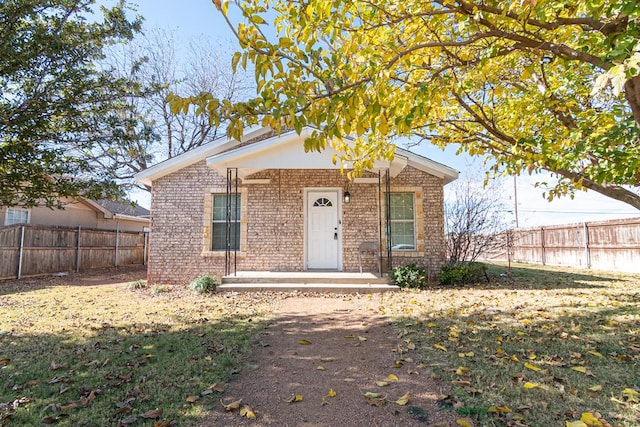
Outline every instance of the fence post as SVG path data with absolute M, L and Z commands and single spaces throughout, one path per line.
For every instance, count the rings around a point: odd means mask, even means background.
M 541 243 L 541 256 L 542 266 L 546 265 L 546 259 L 545 242 L 545 238 L 544 227 L 540 227 Z
M 114 264 L 116 268 L 118 265 L 118 259 L 119 239 L 119 222 L 116 222 L 116 231 L 115 250 L 115 259 Z
M 147 252 L 148 238 L 148 234 L 147 232 L 143 232 L 144 237 L 143 256 L 143 265 L 145 265 L 146 267 L 147 261 Z
M 81 257 L 80 253 L 81 247 L 81 225 L 78 225 L 77 232 L 77 236 L 76 257 L 76 272 L 79 272 L 80 266 Z
M 591 268 L 590 252 L 589 243 L 589 232 L 587 222 L 584 222 L 583 225 L 584 236 L 585 250 L 585 263 L 587 268 Z
M 17 271 L 17 279 L 20 279 L 22 274 L 22 263 L 23 257 L 24 241 L 25 231 L 25 227 L 24 225 L 20 227 L 21 231 L 21 234 L 19 246 L 19 253 Z

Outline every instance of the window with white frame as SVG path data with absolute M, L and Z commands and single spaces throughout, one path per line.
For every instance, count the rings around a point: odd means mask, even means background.
M 8 208 L 6 212 L 5 221 L 6 226 L 17 224 L 28 224 L 30 221 L 30 210 L 26 209 L 14 208 Z
M 390 219 L 390 232 L 391 246 L 393 250 L 416 250 L 415 227 L 415 218 L 414 193 L 408 192 L 398 192 L 396 193 L 390 193 L 389 197 Z
M 213 194 L 212 199 L 213 209 L 212 230 L 211 251 L 222 251 L 227 249 L 227 214 L 229 208 L 230 210 L 230 250 L 239 250 L 241 215 L 241 198 L 240 194 L 236 195 L 218 194 Z

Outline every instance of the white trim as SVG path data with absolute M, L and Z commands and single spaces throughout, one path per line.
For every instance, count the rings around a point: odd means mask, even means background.
M 377 177 L 357 177 L 352 181 L 356 184 L 378 184 L 379 182 L 379 178 Z
M 123 214 L 114 214 L 114 218 L 116 219 L 120 219 L 130 221 L 149 223 L 150 219 L 149 218 L 134 216 Z
M 399 147 L 396 147 L 396 152 L 406 157 L 408 161 L 408 165 L 443 179 L 445 185 L 457 179 L 459 175 L 459 171 L 442 164 Z
M 195 163 L 206 159 L 207 165 L 218 172 L 226 170 L 226 166 L 233 167 L 229 162 L 239 159 L 250 154 L 254 155 L 282 144 L 298 139 L 303 140 L 311 136 L 315 129 L 308 126 L 303 128 L 300 135 L 292 130 L 264 140 L 234 149 L 241 141 L 226 138 L 226 136 L 177 156 L 159 163 L 135 175 L 137 181 L 148 186 L 152 186 L 153 181 Z M 459 172 L 449 167 L 396 146 L 394 161 L 390 162 L 385 160 L 375 160 L 373 170 L 384 169 L 390 169 L 392 176 L 396 176 L 408 165 L 443 179 L 445 185 L 457 179 Z M 272 130 L 268 127 L 252 127 L 244 134 L 242 140 L 246 141 L 263 135 Z M 247 169 L 243 172 L 243 176 L 247 176 L 259 170 Z M 349 168 L 348 164 L 342 166 Z M 297 167 L 293 163 L 292 168 Z M 339 168 L 340 164 L 334 167 Z
M 343 271 L 343 211 L 342 200 L 343 196 L 341 187 L 306 187 L 303 191 L 303 226 L 304 230 L 303 235 L 303 263 L 304 271 L 308 271 L 308 256 L 307 252 L 308 240 L 308 193 L 313 192 L 330 192 L 335 191 L 337 194 L 337 209 L 338 231 L 338 266 L 337 271 Z
M 246 178 L 242 180 L 242 184 L 245 185 L 254 185 L 265 184 L 269 184 L 271 183 L 271 179 L 246 179 Z

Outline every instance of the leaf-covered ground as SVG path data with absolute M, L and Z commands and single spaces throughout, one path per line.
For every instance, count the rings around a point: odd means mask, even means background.
M 452 393 L 440 397 L 441 406 L 449 406 L 470 425 L 483 426 L 640 426 L 640 276 L 522 265 L 512 270 L 512 278 L 505 277 L 506 267 L 493 267 L 489 270 L 494 283 L 456 289 L 436 289 L 420 292 L 389 295 L 385 303 L 377 309 L 400 317 L 400 327 L 418 348 L 424 362 L 444 381 L 452 385 Z
M 337 425 L 333 420 L 348 420 L 338 425 L 368 426 L 377 418 L 380 425 L 397 425 L 522 426 L 640 426 L 640 276 L 600 272 L 519 266 L 508 279 L 505 267 L 491 267 L 492 283 L 462 288 L 439 288 L 374 295 L 348 296 L 260 293 L 199 296 L 177 288 L 151 288 L 130 285 L 142 272 L 124 273 L 116 269 L 105 276 L 79 276 L 0 282 L 0 425 L 161 426 L 178 425 L 238 425 Z
M 263 316 L 277 296 L 265 294 L 198 296 L 181 289 L 164 287 L 131 289 L 144 286 L 144 282 L 129 283 L 145 275 L 144 271 L 113 270 L 105 275 L 97 273 L 55 278 L 0 282 L 0 425 L 38 425 L 109 426 L 124 425 L 149 426 L 190 425 L 219 401 L 227 381 L 241 369 L 241 359 L 251 348 L 252 339 L 264 326 Z

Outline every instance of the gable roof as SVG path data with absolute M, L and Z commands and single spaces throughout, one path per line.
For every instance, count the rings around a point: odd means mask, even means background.
M 293 130 L 285 131 L 279 135 L 269 136 L 270 128 L 251 129 L 243 138 L 244 142 L 222 138 L 156 165 L 136 175 L 136 180 L 151 187 L 153 181 L 199 161 L 205 160 L 208 166 L 225 176 L 227 168 L 238 168 L 238 176 L 242 178 L 264 169 L 335 169 L 341 167 L 333 163 L 332 158 L 337 152 L 329 146 L 321 152 L 304 152 L 304 141 L 314 130 L 306 126 L 299 135 Z M 445 184 L 457 179 L 458 171 L 439 163 L 396 146 L 394 161 L 378 160 L 374 162 L 374 170 L 389 169 L 392 176 L 396 176 L 408 165 L 422 171 L 441 178 Z M 256 139 L 261 136 L 267 136 L 256 142 L 245 144 L 251 139 Z M 348 169 L 350 164 L 343 165 Z

